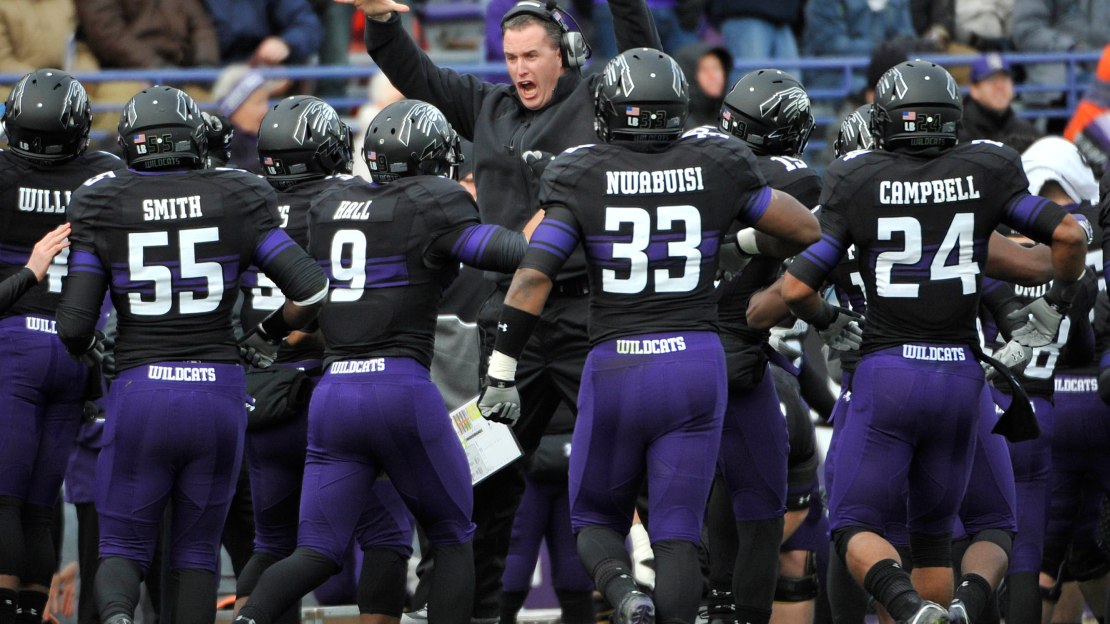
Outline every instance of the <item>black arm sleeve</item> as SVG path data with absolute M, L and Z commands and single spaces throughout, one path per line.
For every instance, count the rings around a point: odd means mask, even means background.
M 31 269 L 25 267 L 17 273 L 0 282 L 0 313 L 6 312 L 17 300 L 35 285 L 39 282 Z
M 613 19 L 613 26 L 615 33 L 618 52 L 640 47 L 646 47 L 656 49 L 662 49 L 662 44 L 652 15 L 649 8 L 644 0 L 608 0 Z
M 452 261 L 457 261 L 482 270 L 512 273 L 517 268 L 527 249 L 528 243 L 523 234 L 497 225 L 481 224 L 470 224 L 461 226 L 436 238 L 427 249 L 424 256 L 425 265 L 431 268 L 441 267 Z
M 70 354 L 77 355 L 83 354 L 91 344 L 99 317 L 101 305 L 108 287 L 108 278 L 106 272 L 93 270 L 78 270 L 78 263 L 88 259 L 92 254 L 78 250 L 70 254 L 68 275 L 64 278 L 62 294 L 56 313 L 56 325 L 59 337 Z
M 369 54 L 393 84 L 406 98 L 426 101 L 441 110 L 453 128 L 465 139 L 474 140 L 475 121 L 483 101 L 498 86 L 484 82 L 471 75 L 461 75 L 451 70 L 439 68 L 412 39 L 402 26 L 398 15 L 393 15 L 388 22 L 381 22 L 371 19 L 366 20 L 365 39 L 367 50 Z
M 308 305 L 320 301 L 327 294 L 329 282 L 319 264 L 303 249 L 291 240 L 283 229 L 274 228 L 264 239 L 255 252 L 254 261 L 278 286 L 289 300 L 299 305 Z

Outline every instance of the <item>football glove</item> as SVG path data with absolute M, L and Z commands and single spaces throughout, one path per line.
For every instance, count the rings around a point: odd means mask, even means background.
M 818 333 L 821 338 L 830 348 L 842 351 L 858 350 L 862 344 L 862 329 L 860 324 L 864 318 L 857 313 L 842 307 L 836 307 L 835 313 L 826 327 L 818 329 Z
M 1043 297 L 1039 297 L 1024 307 L 1011 313 L 1006 317 L 1011 321 L 1025 323 L 1012 332 L 1012 340 L 1024 346 L 1033 348 L 1048 345 L 1055 339 L 1062 321 L 1067 310 L 1048 301 Z
M 478 408 L 483 417 L 490 421 L 513 426 L 520 417 L 520 398 L 515 381 L 509 381 L 492 378 L 487 376 L 485 385 L 478 399 Z
M 264 330 L 260 324 L 252 329 L 237 342 L 241 358 L 248 364 L 257 368 L 268 368 L 274 363 L 282 340 L 273 338 Z
M 1021 344 L 1015 340 L 1011 340 L 1004 346 L 993 354 L 992 356 L 1016 374 L 1020 374 L 1026 367 L 1032 359 L 1032 348 Z M 1000 376 L 996 369 L 987 363 L 983 364 L 986 374 L 986 379 L 991 382 Z
M 752 259 L 753 256 L 742 251 L 734 239 L 725 239 L 721 245 L 719 255 L 719 269 L 720 279 L 731 279 L 736 275 L 742 272 Z

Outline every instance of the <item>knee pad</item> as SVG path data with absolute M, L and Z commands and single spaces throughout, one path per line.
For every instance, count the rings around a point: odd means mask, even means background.
M 801 577 L 789 577 L 779 576 L 776 583 L 774 598 L 776 602 L 798 603 L 816 599 L 819 593 L 819 586 L 816 571 L 816 564 L 815 553 L 808 552 L 805 567 L 805 575 Z
M 847 550 L 849 541 L 856 535 L 863 532 L 879 532 L 868 527 L 860 526 L 849 526 L 832 531 L 831 539 L 838 553 L 842 560 L 847 561 Z
M 936 535 L 928 535 L 911 532 L 910 537 L 912 560 L 914 568 L 936 567 L 947 568 L 952 567 L 951 543 L 951 533 Z
M 973 537 L 971 541 L 972 544 L 980 542 L 989 542 L 998 546 L 1005 554 L 1009 561 L 1012 556 L 1012 549 L 1014 533 L 999 529 L 988 529 L 980 532 Z

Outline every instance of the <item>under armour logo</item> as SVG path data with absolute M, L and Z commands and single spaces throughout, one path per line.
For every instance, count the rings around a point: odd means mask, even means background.
M 500 331 L 505 332 L 507 332 L 508 328 L 508 325 L 504 323 L 498 323 L 498 327 Z

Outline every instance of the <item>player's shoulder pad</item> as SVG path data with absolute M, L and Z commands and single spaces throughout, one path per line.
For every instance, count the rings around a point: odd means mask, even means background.
M 410 178 L 410 188 L 417 188 L 429 194 L 435 198 L 448 197 L 460 193 L 466 194 L 469 198 L 469 194 L 463 186 L 455 180 L 450 178 L 432 175 L 421 175 Z
M 708 151 L 715 154 L 713 160 L 717 161 L 727 168 L 730 166 L 727 161 L 735 162 L 741 160 L 753 166 L 757 166 L 757 157 L 747 144 L 734 136 L 720 132 L 716 127 L 706 125 L 694 128 L 683 134 L 675 143 L 685 149 L 694 148 L 700 151 Z
M 726 140 L 732 138 L 730 135 L 720 131 L 717 127 L 708 124 L 695 127 L 685 132 L 680 136 L 679 140 Z
M 349 192 L 353 189 L 364 189 L 366 190 L 388 188 L 385 186 L 375 186 L 371 183 L 357 176 L 344 176 L 341 180 L 339 176 L 324 178 L 332 183 L 325 185 L 311 199 L 311 204 L 314 205 L 334 198 L 335 195 Z
M 1001 161 L 1022 169 L 1021 158 L 1020 154 L 1011 147 L 1001 142 L 985 139 L 978 139 L 965 143 L 961 143 L 952 148 L 951 154 L 985 164 L 992 164 Z
M 98 150 L 91 152 L 87 152 L 83 157 L 88 163 L 94 166 L 98 166 L 115 169 L 125 167 L 125 163 L 121 158 L 114 154 L 107 152 Z
M 570 147 L 557 154 L 545 169 L 545 174 L 554 167 L 558 170 L 563 170 L 572 167 L 586 159 L 595 156 L 601 152 L 605 146 L 601 144 L 590 143 L 592 144 L 583 144 Z
M 577 174 L 568 174 L 567 171 L 577 171 L 590 168 L 592 162 L 602 154 L 608 146 L 604 144 L 583 144 L 568 148 L 554 157 L 554 158 L 543 171 L 542 180 L 546 183 L 552 183 L 567 175 L 577 176 Z
M 89 178 L 84 182 L 82 183 L 82 187 L 92 187 L 105 181 L 106 180 L 117 178 L 117 171 L 111 170 L 93 176 Z

